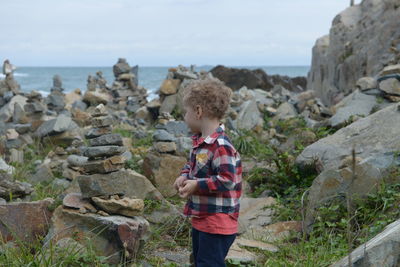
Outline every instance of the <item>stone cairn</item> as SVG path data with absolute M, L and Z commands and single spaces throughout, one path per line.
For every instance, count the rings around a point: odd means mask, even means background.
M 91 122 L 93 127 L 86 135 L 89 146 L 83 148 L 82 154 L 89 159 L 83 167 L 83 171 L 90 174 L 95 173 L 100 173 L 104 174 L 116 171 L 124 167 L 125 159 L 122 155 L 125 151 L 122 141 L 122 137 L 118 134 L 112 134 L 112 130 L 113 118 L 108 113 L 104 105 L 100 104 L 93 110 Z
M 121 107 L 121 104 L 127 111 L 132 113 L 136 112 L 139 108 L 144 106 L 147 102 L 147 93 L 146 89 L 138 85 L 138 66 L 130 67 L 125 58 L 119 58 L 117 63 L 113 67 L 113 71 L 115 78 L 111 88 L 114 99 L 114 103 L 118 103 Z
M 60 76 L 58 75 L 54 75 L 53 80 L 53 87 L 51 88 L 51 92 L 47 97 L 45 102 L 46 102 L 48 109 L 48 113 L 51 115 L 55 115 L 59 113 L 64 110 L 65 106 L 65 94 L 63 93 L 64 89 L 62 86 L 62 81 Z
M 17 68 L 8 61 L 10 60 L 5 60 L 3 64 L 3 68 L 2 71 L 5 76 L 5 80 L 0 80 L 0 96 L 2 96 L 6 101 L 13 97 L 15 95 L 19 94 L 20 86 L 14 78 L 13 72 Z

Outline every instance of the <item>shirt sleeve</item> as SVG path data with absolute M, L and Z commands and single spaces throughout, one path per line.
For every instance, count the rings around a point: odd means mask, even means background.
M 180 175 L 181 176 L 185 176 L 183 177 L 188 178 L 190 170 L 190 161 L 188 161 L 181 170 Z
M 214 191 L 221 192 L 235 190 L 237 184 L 241 182 L 241 176 L 238 172 L 237 165 L 237 154 L 233 147 L 226 145 L 219 145 L 214 153 L 212 161 L 212 166 L 213 170 L 216 175 L 212 175 L 208 177 L 204 178 L 197 178 L 198 184 L 200 190 L 207 190 L 210 192 Z

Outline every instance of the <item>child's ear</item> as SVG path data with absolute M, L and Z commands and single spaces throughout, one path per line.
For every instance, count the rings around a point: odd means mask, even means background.
M 201 119 L 201 117 L 203 113 L 202 107 L 200 105 L 196 105 L 196 115 L 197 119 Z

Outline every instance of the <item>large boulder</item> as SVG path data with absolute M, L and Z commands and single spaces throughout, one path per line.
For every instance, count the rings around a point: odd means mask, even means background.
M 55 135 L 60 134 L 64 132 L 73 130 L 77 128 L 78 128 L 78 126 L 70 117 L 63 114 L 60 115 L 54 119 L 49 120 L 40 125 L 40 127 L 36 130 L 35 135 L 38 137 L 43 138 L 43 137 Z
M 254 128 L 259 125 L 262 126 L 263 122 L 257 103 L 255 99 L 251 100 L 249 100 L 244 103 L 243 104 L 236 120 L 236 126 L 238 129 L 242 129 L 251 130 Z
M 184 157 L 167 154 L 152 153 L 148 153 L 143 163 L 143 168 L 145 176 L 148 177 L 164 197 L 169 197 L 173 196 L 177 194 L 177 192 L 173 186 L 175 179 L 180 175 L 180 171 L 184 166 L 187 162 L 187 159 Z
M 399 266 L 400 258 L 400 220 L 398 220 L 385 227 L 385 229 L 379 234 L 364 244 L 361 245 L 357 248 L 351 253 L 352 266 L 363 266 L 367 267 L 371 266 L 381 266 L 392 267 Z M 348 266 L 349 262 L 348 256 L 347 256 L 332 265 L 332 267 L 344 267 Z
M 400 151 L 400 127 L 395 127 L 400 125 L 400 117 L 399 104 L 393 104 L 365 118 L 360 119 L 346 127 L 339 130 L 335 133 L 318 141 L 307 147 L 303 151 L 296 159 L 296 162 L 301 168 L 314 167 L 317 161 L 321 165 L 322 169 L 337 169 L 342 165 L 342 161 L 351 154 L 352 147 L 355 146 L 356 152 L 356 156 L 365 159 L 369 159 L 370 163 L 379 168 L 384 169 L 391 165 L 397 152 Z
M 349 7 L 334 18 L 330 32 L 330 34 L 317 40 L 312 52 L 312 63 L 308 78 L 307 85 L 308 89 L 316 91 L 318 97 L 320 97 L 325 104 L 333 104 L 340 93 L 349 94 L 356 86 L 356 82 L 361 78 L 365 76 L 375 77 L 382 70 L 384 66 L 395 63 L 399 60 L 400 36 L 400 9 L 396 8 L 398 4 L 398 0 L 387 0 L 383 1 L 369 0 L 364 0 L 360 4 Z
M 31 202 L 14 202 L 0 205 L 0 221 L 1 219 L 0 230 L 1 234 L 4 241 L 13 241 L 17 240 L 23 242 L 33 242 L 38 241 L 40 237 L 44 237 L 47 233 L 49 229 L 49 222 L 52 216 L 52 212 L 50 210 L 50 206 L 53 204 L 54 200 L 50 198 L 47 198 L 43 200 Z
M 27 101 L 27 98 L 23 96 L 19 95 L 15 95 L 17 96 L 12 97 L 10 101 L 0 109 L 0 120 L 6 122 L 8 122 L 13 117 L 15 104 L 17 103 L 20 107 L 24 107 Z
M 116 264 L 120 263 L 120 259 L 124 258 L 130 260 L 135 258 L 142 242 L 147 238 L 149 223 L 142 217 L 138 216 L 131 218 L 120 216 L 102 216 L 98 214 L 90 213 L 81 213 L 75 209 L 66 208 L 59 206 L 55 211 L 51 221 L 51 227 L 46 238 L 46 243 L 51 242 L 55 243 L 64 238 L 73 238 L 85 246 L 89 240 L 95 252 L 100 256 L 106 256 L 108 264 Z
M 378 106 L 378 102 L 376 97 L 372 95 L 367 95 L 362 93 L 357 90 L 345 98 L 335 106 L 336 114 L 329 119 L 329 124 L 333 127 L 338 127 L 342 126 L 347 122 L 354 116 L 362 116 L 366 117 L 372 112 L 374 108 Z

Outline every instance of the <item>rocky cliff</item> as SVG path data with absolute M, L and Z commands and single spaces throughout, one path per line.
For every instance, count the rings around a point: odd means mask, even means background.
M 391 64 L 397 64 L 400 59 L 400 0 L 364 0 L 360 4 L 348 8 L 336 16 L 333 20 L 329 35 L 323 36 L 317 40 L 312 53 L 312 64 L 307 83 L 308 89 L 315 90 L 317 94 L 325 104 L 332 104 L 336 102 L 344 96 L 352 92 L 358 79 L 365 76 L 371 76 L 376 78 L 379 72 L 384 67 Z

